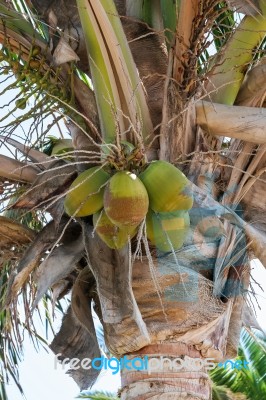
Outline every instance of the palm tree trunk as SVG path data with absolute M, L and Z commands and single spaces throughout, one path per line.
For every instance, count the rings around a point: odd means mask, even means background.
M 145 399 L 210 399 L 210 384 L 207 373 L 207 364 L 212 361 L 217 362 L 236 356 L 236 335 L 238 338 L 239 313 L 244 314 L 244 302 L 237 303 L 246 289 L 245 280 L 249 275 L 245 258 L 240 251 L 244 246 L 244 235 L 241 229 L 226 222 L 221 223 L 217 215 L 224 213 L 223 207 L 198 189 L 194 191 L 195 207 L 191 212 L 191 231 L 183 247 L 175 254 L 157 255 L 157 250 L 150 248 L 150 257 L 133 257 L 128 257 L 128 248 L 118 251 L 109 249 L 98 237 L 91 238 L 92 228 L 84 222 L 83 229 L 86 250 L 91 269 L 95 278 L 99 304 L 102 311 L 102 321 L 104 328 L 106 343 L 111 353 L 119 359 L 125 357 L 132 366 L 153 358 L 151 370 L 147 370 L 147 364 L 142 368 L 127 369 L 122 367 L 122 400 Z M 217 228 L 215 235 L 205 236 L 205 230 L 210 217 Z M 213 286 L 212 279 L 215 274 L 217 283 Z M 210 209 L 206 214 L 206 203 Z M 161 357 L 168 359 L 164 363 Z M 138 362 L 131 360 L 138 357 Z
M 211 399 L 211 388 L 210 379 L 205 368 L 200 368 L 201 361 L 196 361 L 200 371 L 193 370 L 193 364 L 195 367 L 195 359 L 200 359 L 204 364 L 200 351 L 196 350 L 194 346 L 188 345 L 184 343 L 162 343 L 164 344 L 151 345 L 127 356 L 129 360 L 136 358 L 140 358 L 146 360 L 146 365 L 149 365 L 148 369 L 141 371 L 131 371 L 123 368 L 121 375 L 122 381 L 121 400 L 142 400 L 146 399 L 161 400 L 175 399 L 196 400 L 200 399 L 205 400 Z M 181 368 L 182 359 L 191 364 L 186 367 Z

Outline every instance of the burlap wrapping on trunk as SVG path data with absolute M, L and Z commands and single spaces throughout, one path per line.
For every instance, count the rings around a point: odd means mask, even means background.
M 221 218 L 221 210 L 214 207 L 201 207 L 200 203 L 196 203 L 190 213 L 191 222 L 190 231 L 182 248 L 177 252 L 161 253 L 154 248 L 148 256 L 141 255 L 129 257 L 128 264 L 120 263 L 120 267 L 110 261 L 118 252 L 111 250 L 104 261 L 105 245 L 99 241 L 96 252 L 94 239 L 94 250 L 87 245 L 91 267 L 96 279 L 103 319 L 106 341 L 111 352 L 117 356 L 133 352 L 149 344 L 181 341 L 195 345 L 207 357 L 215 357 L 218 361 L 226 356 L 226 345 L 231 316 L 235 299 L 243 296 L 246 289 L 243 284 L 243 277 L 247 260 L 245 251 L 239 251 L 245 247 L 245 237 L 242 229 Z M 91 234 L 87 230 L 86 236 L 89 243 Z M 119 291 L 117 283 L 123 281 Z M 117 310 L 121 311 L 119 320 Z M 123 260 L 127 260 L 125 253 Z M 110 317 L 113 312 L 114 318 Z

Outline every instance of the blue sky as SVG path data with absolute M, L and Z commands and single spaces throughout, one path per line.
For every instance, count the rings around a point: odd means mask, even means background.
M 56 371 L 54 367 L 54 356 L 52 352 L 46 353 L 43 349 L 37 354 L 30 342 L 26 339 L 25 344 L 25 358 L 20 367 L 20 381 L 24 389 L 27 400 L 72 400 L 79 394 L 79 389 L 75 382 L 63 371 L 59 365 Z M 116 391 L 120 384 L 120 380 L 119 375 L 112 375 L 110 371 L 108 372 L 104 371 L 100 376 L 94 388 L 99 390 Z M 10 397 L 10 400 L 20 400 L 21 397 L 14 383 L 8 387 L 8 393 Z

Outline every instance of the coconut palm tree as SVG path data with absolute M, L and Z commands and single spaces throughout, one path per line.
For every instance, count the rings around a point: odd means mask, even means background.
M 71 305 L 63 318 L 62 327 L 50 346 L 62 358 L 99 358 L 100 354 L 91 312 L 92 303 L 103 325 L 106 344 L 112 355 L 129 359 L 149 357 L 187 360 L 191 366 L 178 370 L 171 370 L 167 362 L 153 371 L 136 371 L 123 369 L 121 399 L 210 399 L 211 385 L 206 368 L 195 371 L 193 360 L 200 358 L 202 366 L 209 357 L 218 361 L 235 356 L 242 326 L 257 326 L 250 304 L 250 262 L 255 256 L 265 265 L 265 118 L 264 40 L 266 31 L 266 4 L 264 0 L 245 1 L 157 0 L 60 0 L 0 1 L 1 72 L 2 80 L 1 98 L 8 95 L 2 106 L 5 115 L 0 118 L 2 143 L 11 153 L 0 157 L 0 168 L 3 216 L 0 223 L 1 250 L 3 343 L 19 343 L 21 328 L 26 327 L 32 334 L 32 313 L 44 295 L 54 304 L 71 290 Z M 70 374 L 83 390 L 96 381 L 98 370 L 71 369 Z M 47 138 L 64 117 L 70 134 L 47 146 Z M 26 316 L 24 323 L 18 313 L 17 300 L 22 297 Z

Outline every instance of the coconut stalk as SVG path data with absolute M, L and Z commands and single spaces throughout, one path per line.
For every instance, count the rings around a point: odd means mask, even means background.
M 99 114 L 103 140 L 109 143 L 114 142 L 118 132 L 121 134 L 131 125 L 135 131 L 141 136 L 140 130 L 145 138 L 152 133 L 152 125 L 142 85 L 139 79 L 138 74 L 119 19 L 113 2 L 104 0 L 98 0 L 93 2 L 84 0 L 78 0 L 77 3 L 86 43 L 87 48 L 90 55 L 89 60 L 96 97 Z
M 116 85 L 110 59 L 105 46 L 104 40 L 91 6 L 89 2 L 85 0 L 78 0 L 77 3 L 86 44 L 89 56 L 89 61 L 93 82 L 100 119 L 100 124 L 103 140 L 107 142 L 113 142 L 116 136 L 116 120 L 119 119 L 119 123 L 120 129 L 124 130 L 124 126 L 123 119 L 120 113 L 114 118 L 116 110 L 121 110 L 121 103 L 119 97 L 118 89 Z
M 38 172 L 39 172 L 37 168 L 32 165 L 27 165 L 27 164 L 14 159 L 8 157 L 4 155 L 0 155 L 0 177 L 2 177 L 12 181 L 24 182 L 28 182 L 31 183 L 36 179 Z
M 225 104 L 229 105 L 233 105 L 237 96 L 245 75 L 245 69 L 243 66 L 248 65 L 252 61 L 254 54 L 254 49 L 261 43 L 265 36 L 266 32 L 266 4 L 265 0 L 260 1 L 261 14 L 257 14 L 256 16 L 245 16 L 230 38 L 220 54 L 218 54 L 215 64 L 215 66 L 209 74 L 209 82 L 206 87 L 209 97 L 213 102 Z
M 173 42 L 176 28 L 177 16 L 177 5 L 178 1 L 176 0 L 161 0 L 160 2 L 163 21 L 163 24 L 167 41 L 168 48 L 170 48 L 172 43 Z
M 127 102 L 130 115 L 131 122 L 134 123 L 134 127 L 138 129 L 138 125 L 141 121 L 142 129 L 142 134 L 145 139 L 153 132 L 152 124 L 143 86 L 140 80 L 138 72 L 134 61 L 122 26 L 119 17 L 118 19 L 116 8 L 113 1 L 107 0 L 100 0 L 102 5 L 106 11 L 110 24 L 105 29 L 105 21 L 100 19 L 105 14 L 99 7 L 99 21 L 104 32 L 106 41 L 108 42 L 109 50 L 113 58 L 113 61 L 116 66 L 117 72 L 124 96 Z M 152 9 L 155 9 L 154 4 Z
M 35 149 L 29 147 L 11 138 L 0 135 L 0 139 L 3 143 L 7 143 L 13 146 L 18 150 L 25 156 L 31 160 L 31 161 L 40 165 L 46 169 L 50 168 L 49 167 L 54 161 L 53 159 L 42 152 L 39 151 Z
M 224 136 L 239 139 L 248 142 L 258 144 L 266 143 L 266 134 L 265 130 L 266 118 L 266 110 L 262 108 L 258 108 L 237 106 L 229 106 L 221 104 L 214 104 L 203 101 L 196 104 L 196 120 L 198 125 L 200 126 L 210 134 L 214 136 Z
M 184 65 L 186 65 L 187 52 L 190 48 L 191 40 L 193 29 L 193 19 L 197 16 L 199 4 L 198 0 L 180 0 L 178 7 L 178 18 L 176 26 L 176 36 L 179 40 L 176 40 L 175 51 L 175 58 L 173 68 L 173 78 L 179 83 L 183 82 Z

